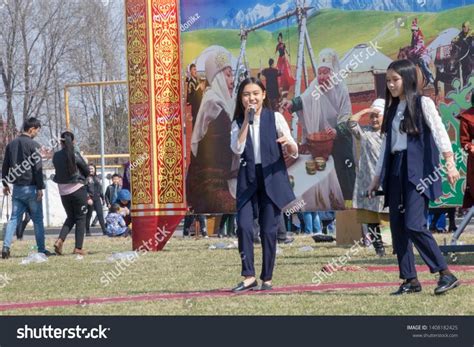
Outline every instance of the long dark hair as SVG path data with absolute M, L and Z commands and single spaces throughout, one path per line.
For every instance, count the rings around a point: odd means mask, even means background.
M 418 102 L 420 95 L 418 91 L 418 80 L 416 66 L 409 60 L 404 59 L 392 62 L 388 67 L 387 70 L 392 70 L 401 76 L 403 83 L 403 91 L 407 105 L 407 109 L 405 110 L 404 117 L 400 124 L 400 131 L 412 135 L 418 135 L 420 131 L 417 125 L 421 113 L 419 108 L 421 107 Z M 392 97 L 387 85 L 386 90 L 384 117 L 381 130 L 383 133 L 387 133 L 389 122 L 393 121 L 389 116 L 393 114 L 397 107 L 400 101 L 399 97 Z
M 245 113 L 245 109 L 242 102 L 242 94 L 245 87 L 249 84 L 255 84 L 259 86 L 264 93 L 266 90 L 264 84 L 258 79 L 254 77 L 250 77 L 243 80 L 240 84 L 238 90 L 236 101 L 236 107 L 235 107 L 233 120 L 238 122 L 242 122 L 244 118 Z M 263 101 L 262 107 L 266 108 L 271 109 L 271 106 L 268 97 L 265 97 Z
M 94 169 L 94 174 L 90 176 L 96 176 L 97 174 L 97 170 L 95 165 L 91 163 L 89 163 L 88 166 L 88 168 L 93 167 Z
M 63 144 L 66 156 L 66 167 L 67 173 L 70 177 L 71 176 L 75 174 L 77 170 L 75 155 L 74 147 L 73 140 L 74 142 L 74 137 L 73 133 L 69 131 L 66 131 L 61 134 L 61 141 Z

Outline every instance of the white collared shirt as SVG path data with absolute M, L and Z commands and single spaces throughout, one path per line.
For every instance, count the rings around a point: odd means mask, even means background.
M 261 164 L 260 137 L 260 116 L 255 115 L 254 121 L 253 125 L 249 125 L 249 129 L 254 151 L 255 164 Z M 285 136 L 293 145 L 297 147 L 296 143 L 292 136 L 287 122 L 282 114 L 278 112 L 275 112 L 275 123 L 278 137 Z M 244 151 L 246 143 L 246 138 L 243 143 L 239 143 L 239 135 L 240 129 L 236 121 L 232 122 L 231 135 L 231 148 L 234 153 L 240 156 Z M 298 151 L 290 157 L 296 158 L 298 157 Z
M 434 103 L 431 98 L 422 96 L 421 101 L 423 115 L 425 120 L 432 133 L 436 145 L 440 153 L 453 152 L 451 142 L 445 127 Z M 393 120 L 391 134 L 392 137 L 391 142 L 391 152 L 407 150 L 407 134 L 399 130 L 401 120 L 403 119 L 403 115 L 406 107 L 406 100 L 401 100 L 397 108 L 396 114 Z M 376 168 L 376 175 L 380 176 L 382 169 L 386 144 L 386 136 L 384 136 L 380 156 Z

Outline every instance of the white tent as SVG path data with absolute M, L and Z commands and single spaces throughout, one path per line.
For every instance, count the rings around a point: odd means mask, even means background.
M 349 73 L 346 82 L 350 93 L 358 93 L 370 91 L 375 91 L 378 97 L 385 89 L 385 75 L 387 67 L 393 61 L 391 59 L 379 51 L 376 51 L 374 48 L 367 44 L 359 44 L 348 51 L 341 60 L 340 65 L 342 69 L 346 69 Z
M 436 51 L 438 47 L 450 45 L 451 41 L 459 34 L 460 30 L 460 29 L 453 28 L 449 28 L 443 31 L 442 31 L 440 35 L 427 46 L 428 53 L 433 61 L 435 60 L 436 55 Z

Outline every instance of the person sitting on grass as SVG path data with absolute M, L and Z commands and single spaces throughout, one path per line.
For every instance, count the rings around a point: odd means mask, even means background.
M 107 236 L 112 237 L 117 237 L 122 236 L 127 237 L 130 233 L 123 216 L 119 213 L 121 209 L 119 204 L 114 204 L 109 208 L 109 212 L 106 218 L 106 232 Z
M 131 224 L 131 211 L 130 213 L 131 205 L 131 196 L 130 191 L 126 189 L 123 189 L 118 192 L 116 203 L 120 206 L 120 213 L 123 217 L 126 223 L 127 227 Z

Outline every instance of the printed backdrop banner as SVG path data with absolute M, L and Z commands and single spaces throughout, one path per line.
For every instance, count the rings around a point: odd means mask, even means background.
M 446 2 L 437 1 L 423 3 L 405 0 L 390 4 L 384 1 L 323 2 L 342 4 L 334 7 L 321 8 L 321 1 L 309 0 L 304 5 L 292 0 L 242 0 L 237 2 L 228 0 L 181 0 L 181 20 L 182 68 L 186 78 L 185 88 L 186 162 L 186 186 L 188 206 L 196 213 L 226 213 L 235 211 L 236 175 L 240 159 L 230 150 L 230 131 L 234 114 L 236 89 L 240 80 L 248 76 L 259 77 L 264 82 L 273 110 L 284 115 L 299 146 L 299 159 L 286 159 L 290 177 L 300 206 L 305 211 L 339 210 L 350 207 L 368 207 L 363 196 L 375 171 L 374 153 L 380 150 L 380 134 L 373 130 L 368 112 L 362 115 L 358 126 L 350 126 L 349 117 L 371 106 L 375 99 L 386 97 L 385 75 L 388 65 L 396 59 L 407 58 L 417 65 L 423 81 L 423 94 L 434 100 L 451 139 L 462 178 L 453 188 L 443 177 L 443 196 L 431 206 L 461 206 L 465 189 L 466 159 L 459 142 L 459 114 L 470 107 L 470 94 L 474 85 L 473 62 L 473 31 L 468 20 L 474 18 L 474 5 L 463 6 L 460 1 Z M 368 209 L 377 210 L 380 205 L 379 197 Z M 420 182 L 421 188 L 430 182 Z

